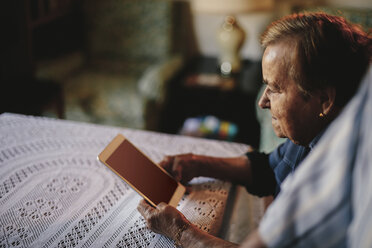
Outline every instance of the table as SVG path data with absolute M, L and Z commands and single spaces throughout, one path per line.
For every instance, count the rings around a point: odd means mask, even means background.
M 0 115 L 0 247 L 174 247 L 173 242 L 165 237 L 154 233 L 146 228 L 144 220 L 136 209 L 141 197 L 123 181 L 95 158 L 117 133 L 122 133 L 152 159 L 157 162 L 166 155 L 189 152 L 219 156 L 234 156 L 245 153 L 249 147 L 242 144 L 216 141 L 116 127 L 112 127 L 47 118 L 5 113 Z M 230 192 L 233 186 L 229 183 L 207 178 L 196 178 L 191 183 L 193 188 L 192 193 L 183 197 L 177 208 L 193 223 L 203 230 L 215 235 L 219 233 Z

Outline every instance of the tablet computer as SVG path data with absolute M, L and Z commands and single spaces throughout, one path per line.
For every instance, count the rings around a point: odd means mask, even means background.
M 160 166 L 154 162 L 130 142 L 127 138 L 120 134 L 118 134 L 98 156 L 98 159 L 125 181 L 154 207 L 161 202 L 164 202 L 175 207 L 176 207 L 185 192 L 185 187 L 177 181 Z

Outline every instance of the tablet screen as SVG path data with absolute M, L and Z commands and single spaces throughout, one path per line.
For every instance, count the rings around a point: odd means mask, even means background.
M 120 175 L 157 205 L 161 202 L 169 202 L 177 188 L 178 184 L 174 179 L 163 171 L 147 157 L 138 150 L 130 143 L 125 139 L 110 156 L 106 160 L 107 164 Z

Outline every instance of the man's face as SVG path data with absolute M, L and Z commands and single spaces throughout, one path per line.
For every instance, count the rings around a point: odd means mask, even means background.
M 297 70 L 299 66 L 297 57 L 295 40 L 285 40 L 268 46 L 265 50 L 262 61 L 263 80 L 266 85 L 265 91 L 261 97 L 259 103 L 260 108 L 269 108 L 272 116 L 272 125 L 277 136 L 280 137 L 287 137 L 297 144 L 306 145 L 314 138 L 318 131 L 316 124 L 318 121 L 318 116 L 322 111 L 320 101 L 317 97 L 310 97 L 310 99 L 305 99 L 302 93 L 289 73 L 290 70 Z

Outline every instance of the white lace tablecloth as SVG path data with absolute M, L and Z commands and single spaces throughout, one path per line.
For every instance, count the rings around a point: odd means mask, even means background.
M 156 162 L 160 161 L 164 155 L 190 152 L 218 156 L 233 156 L 246 153 L 247 145 L 207 140 L 129 129 L 58 120 L 4 113 L 0 117 L 0 247 L 174 247 L 173 242 L 163 236 L 154 233 L 147 229 L 143 219 L 136 209 L 141 197 L 124 182 L 97 160 L 97 156 L 110 141 L 120 132 L 124 135 Z M 204 230 L 215 235 L 219 231 L 231 184 L 206 178 L 199 178 L 192 181 L 193 191 L 182 199 L 178 208 L 189 220 Z

